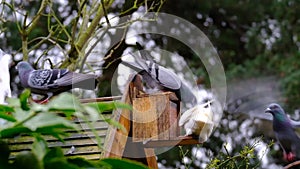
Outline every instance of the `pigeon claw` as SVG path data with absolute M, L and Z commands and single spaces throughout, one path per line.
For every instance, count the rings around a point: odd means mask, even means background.
M 288 153 L 284 153 L 284 159 L 290 162 L 294 161 L 296 159 L 296 155 L 294 153 L 290 152 Z

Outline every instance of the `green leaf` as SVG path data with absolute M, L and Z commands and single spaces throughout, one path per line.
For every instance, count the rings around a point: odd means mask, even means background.
M 15 160 L 13 164 L 14 167 L 12 168 L 21 169 L 43 169 L 41 162 L 38 159 L 36 155 L 31 152 L 25 151 L 26 152 L 21 152 L 17 155 Z
M 56 115 L 52 113 L 44 112 L 38 114 L 31 119 L 24 123 L 24 126 L 32 130 L 32 131 L 36 131 L 38 129 L 36 128 L 51 127 L 70 128 L 76 129 L 76 125 L 72 123 L 64 118 Z
M 31 110 L 37 112 L 46 112 L 50 109 L 49 108 L 48 104 L 39 104 L 34 102 L 32 103 L 31 104 Z
M 25 89 L 22 94 L 21 94 L 19 98 L 20 98 L 21 109 L 22 108 L 24 110 L 29 110 L 30 108 L 27 101 L 28 101 L 28 99 L 30 95 L 30 90 L 26 89 Z
M 31 131 L 27 128 L 22 126 L 20 127 L 7 128 L 0 131 L 0 138 L 11 138 L 16 136 L 20 134 L 30 133 Z
M 42 161 L 48 150 L 47 144 L 46 142 L 39 134 L 35 134 L 34 137 L 35 139 L 33 144 L 32 145 L 32 152 L 35 154 L 39 161 Z
M 63 136 L 67 136 L 70 134 L 65 132 L 66 128 L 65 126 L 51 126 L 47 127 L 39 128 L 35 131 L 38 133 L 40 133 L 44 135 L 50 135 L 58 139 L 62 142 L 64 142 L 64 141 L 62 137 Z
M 4 161 L 8 162 L 9 154 L 10 156 L 10 151 L 9 147 L 7 143 L 1 140 L 0 141 L 0 153 L 1 151 L 0 156 L 0 163 L 2 162 L 6 162 Z
M 100 162 L 104 162 L 108 164 L 113 168 L 111 169 L 149 169 L 149 168 L 141 163 L 126 159 L 109 158 L 105 158 L 105 159 L 100 160 Z
M 27 111 L 22 109 L 23 108 L 15 108 L 15 112 L 13 113 L 14 119 L 15 117 L 17 121 L 21 121 L 29 117 L 30 115 L 31 117 L 32 112 Z
M 98 165 L 96 163 L 94 164 L 90 161 L 87 160 L 83 158 L 78 157 L 76 158 L 69 158 L 67 159 L 68 163 L 73 164 L 81 168 L 87 169 L 90 168 L 98 168 Z
M 114 101 L 116 102 L 114 102 L 115 108 L 127 109 L 132 110 L 132 106 L 128 104 L 121 102 Z
M 89 106 L 85 107 L 85 111 L 89 116 L 89 120 L 94 121 L 98 120 L 100 117 L 99 116 L 99 112 L 95 109 L 91 107 L 87 107 Z M 86 114 L 85 117 L 87 117 Z
M 13 116 L 3 112 L 0 112 L 0 118 L 4 119 L 8 121 L 15 122 L 17 121 Z
M 1 168 L 5 169 L 8 168 L 9 164 L 9 159 L 10 151 L 9 147 L 7 143 L 1 140 L 0 141 L 0 153 L 1 151 L 0 156 L 0 168 L 3 169 Z
M 104 122 L 105 121 L 109 124 L 118 128 L 119 129 L 123 130 L 121 131 L 126 131 L 126 130 L 123 125 L 116 121 L 110 118 L 104 118 Z
M 121 102 L 117 102 L 116 101 L 112 102 L 101 102 L 89 103 L 84 106 L 88 106 L 92 107 L 97 110 L 101 113 L 109 111 L 111 111 L 118 108 L 127 109 L 131 110 L 133 108 L 129 105 Z
M 69 93 L 63 93 L 59 95 L 51 100 L 48 104 L 49 110 L 52 111 L 62 111 L 63 113 L 67 113 L 72 115 L 74 112 L 79 111 L 83 111 L 83 109 L 81 106 L 81 104 L 78 99 L 71 94 Z
M 18 98 L 7 98 L 7 100 L 6 100 L 9 106 L 16 107 L 20 107 L 21 106 L 20 101 Z
M 84 169 L 82 168 L 75 164 L 77 163 L 74 164 L 71 162 L 65 157 L 63 152 L 61 148 L 59 147 L 54 147 L 56 148 L 51 148 L 49 152 L 48 152 L 44 158 L 45 169 L 54 169 L 52 168 L 59 169 Z M 90 167 L 91 169 L 96 167 Z M 85 161 L 87 161 L 86 159 Z
M 0 104 L 0 113 L 14 112 L 14 108 L 10 106 L 6 105 L 4 105 Z
M 51 160 L 55 158 L 64 158 L 64 154 L 61 148 L 62 147 L 54 147 L 50 149 L 46 154 L 44 158 L 44 163 L 46 163 L 46 162 Z
M 50 160 L 45 163 L 45 167 L 43 168 L 48 169 L 84 169 L 82 168 L 81 168 L 73 164 L 68 163 L 66 159 L 64 158 L 55 158 L 51 160 Z
M 2 105 L 0 103 L 0 118 L 4 119 L 8 121 L 14 122 L 17 120 L 11 115 L 7 113 L 15 112 L 14 108 L 10 107 L 12 106 Z

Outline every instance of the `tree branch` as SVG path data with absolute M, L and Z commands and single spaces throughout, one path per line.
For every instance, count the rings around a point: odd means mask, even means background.
M 285 166 L 284 169 L 288 169 L 294 167 L 292 166 L 296 166 L 300 165 L 300 160 L 296 161 L 295 161 Z
M 22 29 L 21 28 L 20 32 L 22 39 L 22 46 L 23 60 L 28 60 L 28 36 L 31 32 L 36 26 L 40 18 L 41 17 L 44 10 L 48 4 L 51 0 L 43 0 L 37 14 L 35 16 L 32 21 L 28 25 L 26 24 L 27 16 L 28 15 L 25 15 L 24 22 Z
M 94 32 L 104 14 L 103 7 L 99 7 L 103 5 L 101 4 L 100 3 L 95 17 L 85 32 L 81 34 L 81 35 L 78 39 L 75 44 L 79 50 L 81 50 L 83 46 L 92 35 Z M 104 8 L 106 8 L 110 7 L 113 1 L 114 0 L 110 0 Z
M 69 54 L 69 58 L 64 61 L 61 65 L 60 67 L 63 68 L 68 67 L 66 66 L 71 65 L 72 68 L 72 64 L 76 62 L 78 60 L 78 56 L 80 52 L 89 39 L 94 33 L 96 29 L 99 24 L 100 20 L 104 15 L 105 14 L 103 10 L 103 8 L 107 9 L 111 6 L 114 1 L 115 0 L 109 0 L 103 3 L 104 7 L 100 7 L 103 5 L 100 3 L 99 3 L 95 17 L 94 17 L 89 26 L 85 31 L 79 33 L 79 36 L 75 42 L 74 45 L 71 45 L 71 48 L 68 53 Z
M 28 28 L 26 25 L 27 28 L 26 33 L 28 34 L 34 29 L 42 15 L 43 12 L 49 3 L 51 3 L 51 0 L 43 0 L 41 3 L 41 5 L 37 13 L 30 24 L 29 24 Z

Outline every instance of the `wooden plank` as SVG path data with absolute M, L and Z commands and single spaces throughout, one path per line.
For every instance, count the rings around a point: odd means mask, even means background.
M 153 148 L 144 148 L 145 153 L 147 162 L 149 168 L 154 169 L 158 169 L 157 161 L 156 160 L 156 156 Z
M 158 131 L 157 124 L 156 107 L 156 103 L 157 101 L 155 96 L 148 96 L 150 97 L 134 98 L 133 99 L 133 104 L 132 124 L 132 133 L 133 141 L 136 142 L 140 142 L 146 140 L 150 138 L 155 139 L 157 139 Z
M 50 148 L 53 147 L 61 147 L 78 146 L 84 146 L 97 145 L 97 143 L 95 139 L 90 137 L 83 137 L 81 138 L 75 139 L 71 139 L 68 141 L 63 142 L 56 140 L 48 141 L 48 145 Z M 20 144 L 9 144 L 10 147 L 12 151 L 20 151 L 30 149 L 33 142 L 34 141 L 30 141 L 28 142 L 24 142 Z M 103 135 L 101 140 L 102 142 L 103 145 L 104 139 Z
M 138 98 L 133 98 L 133 101 L 132 105 L 133 109 L 132 120 L 132 134 L 133 140 L 134 142 L 143 141 L 143 138 L 146 132 L 144 126 L 143 122 L 144 120 L 144 115 L 146 110 L 149 110 L 149 102 L 147 105 L 147 101 L 148 103 L 150 99 Z M 148 106 L 143 106 L 145 104 Z
M 100 155 L 99 153 L 95 154 L 87 154 L 77 155 L 73 157 L 78 157 L 83 158 L 89 160 L 99 160 L 101 156 Z
M 157 108 L 156 106 L 157 104 L 160 100 L 155 96 L 150 96 L 150 102 L 151 106 L 149 111 L 147 111 L 147 112 L 143 119 L 146 130 L 146 135 L 144 135 L 143 141 L 146 140 L 150 139 L 157 140 L 158 138 L 159 131 L 158 130 L 158 123 L 157 118 L 158 120 L 157 112 Z
M 70 145 L 60 146 L 53 145 L 48 148 L 59 147 L 61 147 L 63 152 L 67 155 L 67 153 L 70 149 L 73 146 L 75 147 L 75 151 L 74 151 L 73 155 L 84 154 L 94 154 L 92 153 L 100 154 L 100 150 L 97 144 L 86 144 L 82 145 Z M 31 145 L 26 145 L 29 146 L 25 149 L 12 150 L 11 153 L 12 153 L 11 155 L 13 156 L 22 151 L 30 151 Z
M 135 142 L 146 141 L 150 139 L 153 140 L 163 139 L 164 140 L 168 140 L 170 136 L 169 130 L 172 122 L 169 116 L 170 108 L 170 103 L 168 93 L 167 94 L 153 95 L 147 95 L 147 97 L 135 98 L 133 100 L 133 141 Z M 178 123 L 175 121 L 176 125 Z
M 93 138 L 94 140 L 95 136 L 94 133 L 92 131 L 88 131 L 86 132 L 78 133 L 74 133 L 69 136 L 65 137 L 64 140 L 65 141 L 67 142 L 69 140 L 78 140 L 86 138 L 88 139 Z M 24 135 L 13 139 L 9 139 L 9 143 L 10 145 L 17 144 L 22 144 L 31 143 L 35 140 L 34 139 L 32 136 L 28 135 Z M 56 138 L 52 136 L 43 136 L 44 139 L 48 142 L 58 141 L 57 138 Z M 96 134 L 101 137 L 105 137 L 107 132 L 107 130 L 96 130 Z
M 170 107 L 169 105 L 170 103 L 169 98 L 169 94 L 165 94 L 167 95 L 161 95 L 157 97 L 157 105 L 156 103 L 157 113 L 156 111 L 158 118 L 157 117 L 158 123 L 158 127 L 159 137 L 158 135 L 159 140 L 168 140 L 169 138 L 170 121 L 169 116 Z
M 175 138 L 179 136 L 180 130 L 178 126 L 180 103 L 179 101 L 169 101 L 170 95 L 169 91 L 163 94 L 147 95 L 142 95 L 138 98 L 133 98 L 133 121 L 132 134 L 134 142 L 141 142 L 149 140 L 167 140 Z
M 170 125 L 169 132 L 170 136 L 169 138 L 170 140 L 174 139 L 178 137 L 180 133 L 180 129 L 178 125 L 179 120 L 180 116 L 180 114 L 178 110 L 179 108 L 180 110 L 180 102 L 174 103 L 175 102 L 170 102 L 169 107 L 169 113 Z
M 109 126 L 106 138 L 104 144 L 104 150 L 101 155 L 101 158 L 106 158 L 111 157 L 122 158 L 122 157 L 126 144 L 130 129 L 131 111 L 127 109 L 123 109 L 121 110 L 115 110 L 113 113 L 113 118 L 114 120 L 119 122 L 123 126 L 125 130 L 118 129 L 116 128 L 117 127 Z M 124 103 L 132 105 L 132 99 L 131 101 L 133 91 L 132 91 L 134 86 L 131 82 L 138 79 L 139 76 L 135 76 L 131 75 L 129 78 L 129 82 L 125 89 L 125 91 L 122 97 L 121 101 Z

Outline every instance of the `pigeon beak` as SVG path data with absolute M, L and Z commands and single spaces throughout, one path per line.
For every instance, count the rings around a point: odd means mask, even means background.
M 272 110 L 269 108 L 268 107 L 265 111 L 265 113 L 272 113 Z

